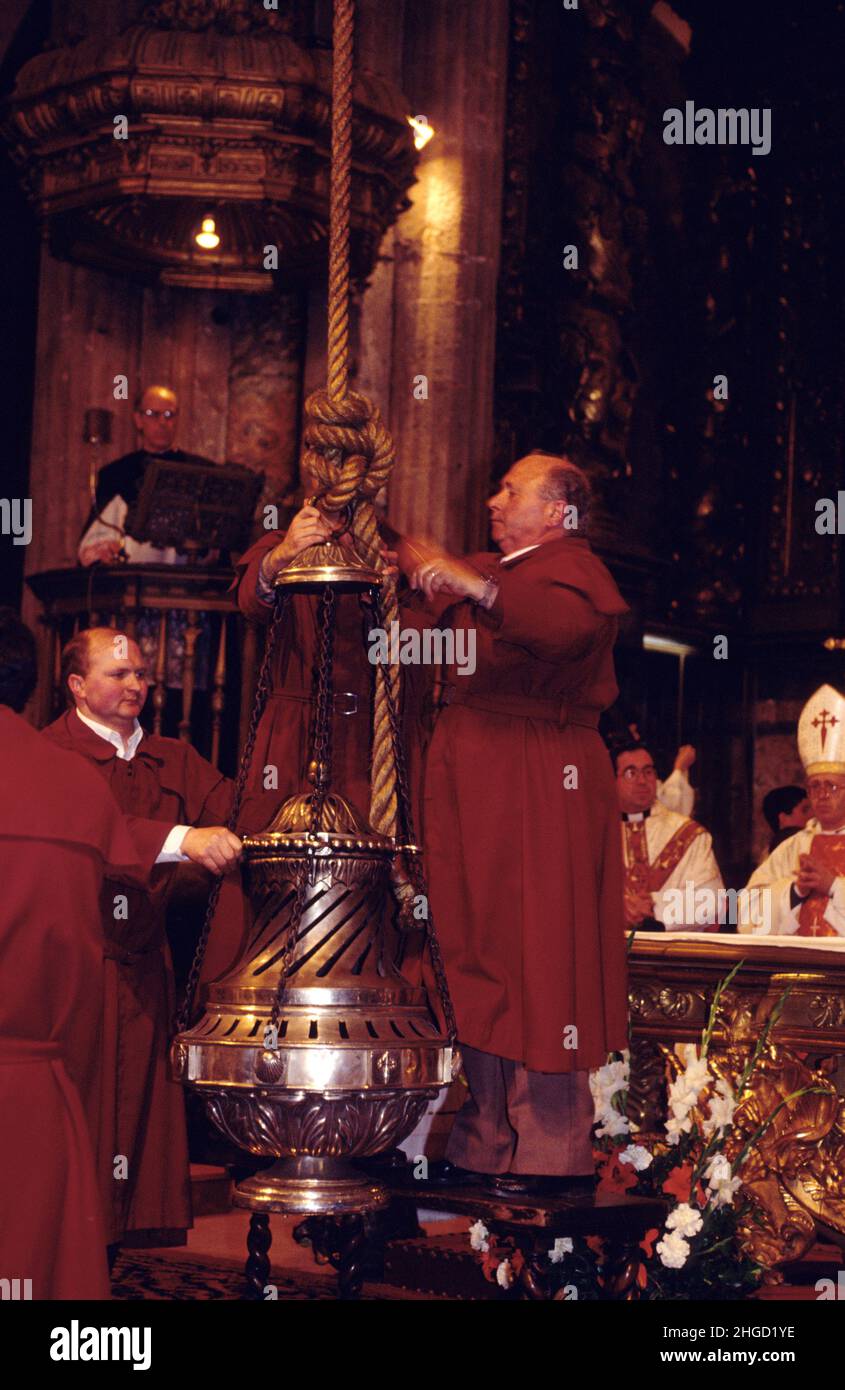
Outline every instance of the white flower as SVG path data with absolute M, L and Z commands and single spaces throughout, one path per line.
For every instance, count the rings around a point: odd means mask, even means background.
M 687 1203 L 682 1203 L 677 1206 L 667 1219 L 666 1224 L 667 1231 L 674 1231 L 686 1239 L 694 1237 L 702 1228 L 703 1220 L 700 1212 Z
M 732 1089 L 727 1082 L 720 1078 L 716 1083 L 716 1094 L 711 1099 L 709 1107 L 709 1114 L 702 1123 L 702 1129 L 705 1136 L 710 1137 L 715 1131 L 721 1136 L 726 1128 L 732 1124 L 736 1103 Z
M 692 1127 L 692 1117 L 688 1114 L 680 1119 L 673 1115 L 667 1120 L 665 1128 L 668 1142 L 673 1145 L 678 1144 L 682 1132 L 690 1132 Z
M 741 1178 L 735 1177 L 727 1181 L 717 1183 L 707 1188 L 712 1194 L 713 1205 L 718 1208 L 723 1205 L 733 1205 L 734 1196 L 742 1184 Z
M 689 1256 L 689 1245 L 680 1233 L 673 1231 L 657 1243 L 656 1249 L 662 1264 L 668 1268 L 682 1268 Z
M 723 1205 L 733 1205 L 734 1195 L 742 1184 L 741 1178 L 732 1176 L 732 1171 L 730 1163 L 724 1154 L 716 1153 L 710 1160 L 705 1171 L 707 1179 L 707 1187 L 714 1205 L 717 1208 Z
M 498 1266 L 496 1270 L 496 1279 L 498 1284 L 506 1289 L 510 1288 L 514 1281 L 515 1277 L 509 1260 L 505 1258 Z
M 647 1169 L 653 1161 L 653 1156 L 644 1146 L 630 1144 L 617 1155 L 620 1162 L 632 1165 L 638 1172 Z
M 729 1180 L 732 1174 L 731 1165 L 725 1154 L 718 1152 L 713 1154 L 709 1160 L 705 1169 L 705 1176 L 709 1185 L 715 1181 Z
M 623 1060 L 609 1063 L 590 1072 L 589 1083 L 598 1119 L 599 1112 L 609 1107 L 613 1098 L 618 1092 L 627 1090 L 629 1083 L 629 1060 Z
M 615 1137 L 629 1134 L 629 1124 L 627 1118 L 614 1109 L 608 1107 L 600 1113 L 598 1117 L 601 1122 L 596 1131 L 597 1137 Z
M 548 1251 L 548 1257 L 551 1263 L 555 1264 L 562 1262 L 565 1254 L 573 1252 L 573 1242 L 571 1238 L 565 1237 L 556 1238 L 552 1249 Z
M 489 1232 L 481 1220 L 477 1220 L 469 1229 L 471 1248 L 476 1251 L 487 1252 L 489 1248 L 487 1239 Z
M 690 1110 L 696 1103 L 699 1095 L 713 1080 L 705 1059 L 699 1059 L 692 1062 L 676 1079 L 670 1087 L 669 1100 L 671 1108 L 680 1107 Z

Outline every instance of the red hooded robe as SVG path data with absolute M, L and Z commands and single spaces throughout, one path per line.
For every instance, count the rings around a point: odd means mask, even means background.
M 165 838 L 160 824 L 126 820 L 96 772 L 53 746 L 6 706 L 0 706 L 0 884 L 0 1088 L 3 1140 L 0 1150 L 0 1277 L 32 1280 L 32 1299 L 108 1298 L 109 1294 L 105 1241 L 91 1137 L 98 1104 L 103 972 L 99 896 L 104 871 L 144 883 Z

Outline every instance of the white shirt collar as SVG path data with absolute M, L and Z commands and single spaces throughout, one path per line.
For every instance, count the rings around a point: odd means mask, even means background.
M 538 548 L 540 543 L 536 543 L 515 551 L 511 552 L 507 555 L 502 557 L 500 561 L 500 566 L 505 566 L 511 561 Z
M 113 745 L 116 749 L 118 758 L 127 761 L 132 760 L 143 737 L 144 731 L 136 717 L 134 721 L 133 731 L 124 745 L 124 740 L 119 733 L 86 716 L 77 708 L 76 713 L 79 719 L 97 735 Z

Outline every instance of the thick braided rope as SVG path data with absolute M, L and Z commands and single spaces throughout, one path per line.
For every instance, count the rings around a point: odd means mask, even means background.
M 329 266 L 327 391 L 314 393 L 306 404 L 305 454 L 302 466 L 317 480 L 320 503 L 328 512 L 350 509 L 350 530 L 359 556 L 374 569 L 383 569 L 373 500 L 391 473 L 396 450 L 378 410 L 366 397 L 348 391 L 349 357 L 350 243 L 353 77 L 354 0 L 335 0 L 333 26 L 332 131 Z M 394 835 L 397 823 L 397 781 L 386 692 L 387 685 L 399 699 L 399 668 L 377 666 L 375 684 L 370 822 L 381 834 Z M 384 612 L 398 621 L 398 608 L 393 585 L 385 585 Z
M 394 444 L 377 408 L 365 396 L 353 392 L 340 402 L 326 392 L 316 392 L 306 401 L 303 468 L 316 480 L 320 503 L 330 513 L 349 508 L 351 516 L 350 528 L 357 553 L 364 562 L 377 569 L 382 569 L 377 520 L 372 501 L 389 477 L 395 457 Z M 387 696 L 388 686 L 397 707 L 400 694 L 400 673 L 398 665 L 376 666 L 373 721 L 373 746 L 371 775 L 370 824 L 383 835 L 394 835 L 397 823 L 397 798 L 396 775 Z M 393 583 L 383 583 L 382 606 L 386 623 L 399 620 L 399 610 Z
M 354 0 L 335 0 L 333 26 L 332 129 L 329 258 L 328 353 L 328 391 L 333 398 L 341 400 L 347 395 L 349 350 L 350 216 L 351 190 L 353 66 Z

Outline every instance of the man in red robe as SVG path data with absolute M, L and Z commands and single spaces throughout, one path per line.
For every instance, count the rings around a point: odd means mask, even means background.
M 285 798 L 305 788 L 312 714 L 313 673 L 317 651 L 317 600 L 310 594 L 296 593 L 290 597 L 287 617 L 279 637 L 274 664 L 271 693 L 260 724 L 251 768 L 249 810 L 243 824 L 254 830 L 261 829 Z M 366 819 L 369 807 L 369 752 L 372 717 L 372 668 L 367 664 L 363 633 L 364 613 L 359 595 L 337 594 L 333 660 L 334 711 L 333 728 L 333 784 Z M 251 620 L 266 624 L 273 612 L 275 578 L 303 549 L 329 539 L 333 529 L 316 507 L 306 504 L 293 518 L 286 533 L 271 532 L 258 540 L 242 557 L 238 566 L 238 605 Z
M 19 716 L 36 682 L 35 645 L 31 634 L 10 610 L 0 610 L 0 765 L 4 771 L 0 809 L 0 971 L 6 984 L 0 994 L 0 1113 L 5 1118 L 0 1151 L 0 1279 L 21 1280 L 22 1295 L 38 1299 L 93 1299 L 109 1297 L 104 1230 L 92 1142 L 92 1121 L 98 1102 L 103 973 L 99 899 L 104 873 L 143 885 L 162 850 L 167 828 L 153 821 L 125 819 L 101 779 L 79 760 L 54 747 Z M 189 847 L 201 859 L 200 840 L 196 837 Z
M 453 1128 L 446 1155 L 457 1168 L 499 1176 L 504 1190 L 531 1190 L 592 1172 L 589 1072 L 628 1041 L 622 861 L 613 771 L 597 727 L 599 715 L 617 696 L 612 654 L 619 615 L 627 610 L 615 583 L 582 534 L 590 491 L 586 476 L 569 461 L 535 453 L 515 463 L 489 503 L 493 538 L 501 551 L 463 560 L 442 554 L 416 569 L 411 582 L 435 603 L 450 602 L 449 623 L 464 632 L 463 651 L 475 650 L 475 670 L 450 676 L 449 700 L 439 714 L 425 761 L 422 832 L 433 913 L 443 948 L 470 1094 Z
M 207 840 L 214 869 L 225 870 L 234 865 L 240 842 L 222 826 L 231 808 L 232 783 L 185 742 L 144 733 L 137 719 L 149 690 L 144 662 L 137 644 L 125 634 L 106 628 L 83 631 L 68 644 L 63 654 L 63 683 L 75 705 L 43 732 L 54 743 L 85 758 L 104 777 L 123 812 L 173 826 L 147 890 L 109 876 L 100 899 L 105 961 L 103 1072 L 98 1125 L 98 1170 L 108 1218 L 108 1244 L 181 1244 L 191 1223 L 188 1147 L 182 1087 L 169 1076 L 168 1055 L 174 1009 L 173 968 L 165 930 L 166 905 L 188 826 L 214 828 L 187 833 Z

